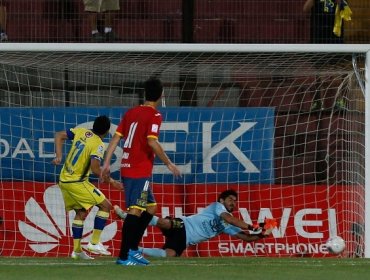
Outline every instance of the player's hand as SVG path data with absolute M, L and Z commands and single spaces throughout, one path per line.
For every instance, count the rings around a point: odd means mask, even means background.
M 181 174 L 181 173 L 177 166 L 171 162 L 168 165 L 167 163 L 167 167 L 177 179 L 177 177 L 182 177 Z
M 110 176 L 110 164 L 108 164 L 104 163 L 105 164 L 101 167 L 101 171 L 100 176 L 104 181 L 104 178 L 109 178 Z
M 249 234 L 254 235 L 258 235 L 262 233 L 263 229 L 263 227 L 256 223 L 257 224 L 249 225 Z
M 111 185 L 118 190 L 123 190 L 123 186 L 120 182 L 115 180 L 111 178 L 109 180 L 109 184 Z
M 62 159 L 61 157 L 56 157 L 52 160 L 52 164 L 57 165 L 59 165 L 61 163 Z
M 272 218 L 265 218 L 264 222 L 262 223 L 257 223 L 249 226 L 249 234 L 254 235 L 260 235 L 261 237 L 265 237 L 269 236 L 277 225 L 276 219 Z
M 265 220 L 263 224 L 263 228 L 262 233 L 264 236 L 269 236 L 272 232 L 274 228 L 278 226 L 276 219 L 272 218 L 265 218 Z

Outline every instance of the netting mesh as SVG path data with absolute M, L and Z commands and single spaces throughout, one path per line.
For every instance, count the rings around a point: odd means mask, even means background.
M 187 250 L 186 254 L 206 256 L 223 255 L 325 255 L 324 241 L 330 235 L 338 234 L 347 241 L 346 257 L 362 256 L 364 214 L 364 96 L 360 86 L 364 76 L 364 55 L 356 55 L 357 65 L 354 70 L 351 55 L 336 53 L 88 53 L 62 53 L 9 52 L 0 54 L 0 99 L 2 128 L 0 132 L 1 182 L 0 216 L 3 217 L 3 255 L 64 255 L 70 252 L 68 225 L 62 213 L 50 213 L 49 207 L 61 207 L 61 198 L 57 188 L 49 187 L 57 183 L 58 171 L 49 163 L 53 155 L 53 132 L 77 125 L 90 125 L 95 116 L 103 113 L 109 115 L 116 126 L 126 108 L 143 103 L 143 81 L 151 75 L 159 76 L 165 85 L 164 98 L 166 106 L 160 109 L 164 117 L 161 140 L 170 157 L 184 172 L 183 180 L 177 181 L 157 162 L 154 170 L 153 181 L 161 215 L 194 214 L 201 208 L 216 200 L 218 193 L 226 188 L 235 188 L 239 193 L 239 215 L 254 221 L 270 215 L 278 219 L 279 227 L 274 230 L 273 237 L 258 243 L 245 244 L 226 237 L 217 238 Z M 120 234 L 112 231 L 121 225 L 113 217 L 103 241 L 112 246 L 115 254 L 119 251 Z M 163 241 L 160 232 L 151 228 L 143 241 L 143 245 L 160 247 Z M 114 202 L 122 205 L 124 196 L 106 186 L 100 186 Z M 50 229 L 51 225 L 60 230 L 59 237 Z M 36 212 L 30 205 L 36 202 L 41 207 Z M 87 228 L 84 240 L 88 240 L 90 232 Z M 115 159 L 115 171 L 119 165 L 119 159 Z M 41 226 L 48 216 L 48 225 Z M 45 246 L 51 242 L 56 246 Z

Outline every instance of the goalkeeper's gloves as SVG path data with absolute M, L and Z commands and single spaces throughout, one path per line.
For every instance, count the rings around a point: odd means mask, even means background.
M 249 233 L 252 235 L 260 235 L 260 237 L 264 237 L 269 236 L 277 225 L 276 219 L 272 218 L 265 218 L 264 222 L 252 225 L 249 226 Z

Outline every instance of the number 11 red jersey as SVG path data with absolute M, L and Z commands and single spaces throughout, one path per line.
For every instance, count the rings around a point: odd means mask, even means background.
M 153 138 L 158 139 L 160 127 L 162 120 L 161 114 L 154 108 L 150 106 L 141 105 L 130 109 L 126 112 L 117 128 L 116 133 L 122 137 L 124 141 L 123 150 L 123 155 L 121 165 L 121 176 L 135 178 L 151 177 L 152 175 L 153 163 L 155 155 L 152 149 L 147 143 L 147 138 Z

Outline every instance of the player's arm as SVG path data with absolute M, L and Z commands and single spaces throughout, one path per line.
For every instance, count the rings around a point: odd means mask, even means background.
M 91 159 L 90 166 L 92 173 L 96 175 L 98 177 L 100 177 L 101 172 L 100 163 L 101 163 L 99 159 L 92 157 Z M 116 181 L 112 178 L 110 176 L 106 176 L 103 181 L 110 184 L 117 189 L 121 190 L 123 189 L 122 184 Z
M 231 215 L 230 214 L 230 213 L 225 212 L 220 215 L 220 217 L 227 223 L 233 225 L 240 228 L 244 230 L 248 230 L 251 229 L 252 225 L 250 225 L 244 222 L 244 221 L 237 218 Z
M 174 175 L 176 177 L 182 176 L 181 175 L 181 173 L 175 164 L 173 164 L 167 155 L 158 141 L 157 138 L 153 137 L 148 137 L 147 140 L 148 145 L 152 148 L 153 151 L 159 158 L 167 167 Z
M 264 222 L 259 224 L 251 225 L 244 222 L 244 221 L 237 218 L 231 215 L 230 214 L 230 213 L 225 212 L 220 215 L 222 219 L 223 219 L 228 223 L 232 225 L 236 226 L 242 229 L 243 230 L 248 231 L 254 235 L 257 235 L 262 234 L 263 236 L 267 236 L 271 234 L 272 230 L 278 225 L 276 219 L 272 218 L 265 218 Z
M 56 165 L 60 164 L 62 160 L 62 150 L 64 142 L 68 139 L 68 136 L 66 131 L 58 131 L 60 132 L 56 132 L 54 137 L 55 147 L 55 157 L 52 161 L 53 164 Z
M 110 170 L 110 164 L 113 154 L 121 139 L 122 138 L 120 134 L 116 133 L 112 138 L 105 153 L 103 166 L 100 171 L 98 176 L 103 177 L 101 178 L 107 177 L 109 176 Z
M 233 236 L 237 238 L 247 242 L 251 242 L 259 240 L 265 237 L 267 237 L 267 235 L 260 234 L 256 235 L 252 235 L 247 232 L 240 232 L 234 235 Z

